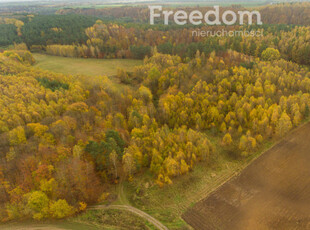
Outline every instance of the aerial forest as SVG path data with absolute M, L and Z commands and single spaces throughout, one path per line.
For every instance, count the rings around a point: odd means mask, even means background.
M 261 9 L 267 21 L 264 26 L 231 26 L 230 30 L 257 29 L 263 31 L 263 37 L 192 37 L 192 28 L 172 26 L 168 29 L 160 25 L 151 28 L 144 20 L 148 16 L 145 8 L 133 8 L 125 11 L 115 8 L 107 14 L 104 9 L 63 9 L 53 15 L 24 15 L 0 18 L 0 42 L 1 48 L 0 61 L 0 220 L 5 221 L 31 218 L 38 220 L 49 218 L 59 219 L 84 211 L 88 206 L 104 200 L 110 185 L 122 180 L 131 181 L 145 171 L 150 172 L 157 187 L 164 187 L 173 184 L 175 179 L 191 172 L 198 163 L 210 161 L 218 146 L 225 149 L 234 158 L 247 158 L 268 141 L 283 138 L 289 131 L 303 123 L 310 116 L 310 40 L 309 3 L 299 3 L 295 7 L 271 6 Z M 66 75 L 35 68 L 32 52 L 39 52 L 57 56 L 81 58 L 124 58 L 142 59 L 144 63 L 130 72 L 120 69 L 115 77 L 123 87 L 118 86 L 108 77 L 104 75 L 92 78 L 80 75 Z M 282 10 L 281 17 L 273 18 L 275 8 Z M 113 17 L 123 18 L 118 21 L 112 21 Z M 288 17 L 297 13 L 297 18 Z M 214 31 L 222 27 L 213 27 Z M 120 17 L 121 12 L 127 12 Z

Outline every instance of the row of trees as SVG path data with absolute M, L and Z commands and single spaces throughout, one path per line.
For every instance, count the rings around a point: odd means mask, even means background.
M 74 57 L 111 58 L 137 58 L 142 59 L 146 56 L 150 56 L 152 47 L 157 47 L 158 51 L 162 53 L 181 56 L 183 59 L 188 58 L 193 58 L 197 50 L 208 55 L 213 51 L 220 52 L 231 49 L 253 56 L 261 57 L 262 52 L 268 47 L 272 47 L 278 49 L 282 57 L 288 60 L 291 60 L 300 64 L 309 64 L 310 49 L 309 40 L 310 27 L 275 26 L 262 28 L 256 26 L 248 27 L 240 27 L 236 26 L 229 28 L 224 28 L 230 30 L 260 30 L 265 36 L 243 37 L 239 36 L 229 37 L 208 37 L 192 36 L 193 28 L 171 29 L 166 31 L 156 30 L 145 30 L 142 28 L 125 27 L 121 25 L 113 24 L 104 24 L 102 21 L 98 20 L 95 25 L 86 29 L 86 34 L 88 38 L 86 44 L 80 45 L 50 45 L 46 47 L 47 54 Z M 212 27 L 211 30 L 221 30 L 225 27 Z M 210 30 L 210 28 L 202 27 L 201 30 Z

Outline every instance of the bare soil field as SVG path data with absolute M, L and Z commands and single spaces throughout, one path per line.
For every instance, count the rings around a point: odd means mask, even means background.
M 263 154 L 246 168 L 237 176 L 233 178 L 220 187 L 214 192 L 204 199 L 197 203 L 183 214 L 182 218 L 195 229 L 210 230 L 220 229 L 241 230 L 258 230 L 277 229 L 282 230 L 301 229 L 303 230 L 310 229 L 310 122 L 291 133 L 282 141 Z

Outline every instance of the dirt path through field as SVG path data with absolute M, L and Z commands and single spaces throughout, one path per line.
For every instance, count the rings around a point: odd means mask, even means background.
M 131 206 L 125 205 L 98 205 L 91 208 L 90 209 L 98 210 L 99 209 L 108 209 L 125 210 L 131 212 L 143 218 L 152 224 L 160 230 L 167 230 L 169 229 L 156 219 L 148 214 L 138 209 Z
M 241 230 L 264 230 L 271 229 L 275 230 L 298 229 L 310 229 L 310 122 L 293 132 L 278 144 L 266 152 L 251 164 L 236 177 L 226 183 L 186 212 L 182 217 L 195 229 L 208 230 L 220 229 Z

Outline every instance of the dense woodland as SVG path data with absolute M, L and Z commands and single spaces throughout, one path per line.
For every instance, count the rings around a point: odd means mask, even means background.
M 132 81 L 135 89 L 115 90 L 106 77 L 92 79 L 72 77 L 39 70 L 28 65 L 33 61 L 28 51 L 19 54 L 6 50 L 1 56 L 1 103 L 0 121 L 1 125 L 0 144 L 1 151 L 0 180 L 1 219 L 6 220 L 31 216 L 36 219 L 41 219 L 49 216 L 61 218 L 85 209 L 86 205 L 97 202 L 109 184 L 117 180 L 119 176 L 131 178 L 139 171 L 150 170 L 159 186 L 172 183 L 174 177 L 188 173 L 198 161 L 208 161 L 215 149 L 204 132 L 208 130 L 221 137 L 222 141 L 216 144 L 223 145 L 238 157 L 247 156 L 257 149 L 259 145 L 270 138 L 283 136 L 292 128 L 298 125 L 309 116 L 310 96 L 310 72 L 297 65 L 279 58 L 279 53 L 270 48 L 263 54 L 271 60 L 266 62 L 232 51 L 225 52 L 222 56 L 216 56 L 214 52 L 208 57 L 198 51 L 195 58 L 184 64 L 180 57 L 156 53 L 150 58 L 146 58 L 143 66 L 137 67 L 133 73 L 120 72 L 118 77 L 128 84 Z
M 193 29 L 180 29 L 164 31 L 129 28 L 115 24 L 104 24 L 102 21 L 98 20 L 95 25 L 86 29 L 86 33 L 88 38 L 86 44 L 78 45 L 47 45 L 46 53 L 59 56 L 76 57 L 109 58 L 133 58 L 142 59 L 146 56 L 150 56 L 152 47 L 157 47 L 158 51 L 166 54 L 179 55 L 182 59 L 189 58 L 193 58 L 197 50 L 208 55 L 214 51 L 218 53 L 231 49 L 253 56 L 260 57 L 262 52 L 268 47 L 272 47 L 279 50 L 282 57 L 300 64 L 310 65 L 310 27 L 274 26 L 263 28 L 255 28 L 263 32 L 265 36 L 253 37 L 241 37 L 237 36 L 231 37 L 196 37 L 192 35 Z M 229 30 L 248 30 L 252 28 L 234 27 Z M 213 31 L 224 29 L 224 27 L 213 27 Z M 203 31 L 208 30 L 207 26 L 199 29 Z
M 49 16 L 29 16 L 19 19 L 3 20 L 0 28 L 14 28 L 16 41 L 8 32 L 8 40 L 16 42 L 14 49 L 3 51 L 0 56 L 0 219 L 4 221 L 28 218 L 39 220 L 50 217 L 61 218 L 83 211 L 89 205 L 105 199 L 105 192 L 120 179 L 132 181 L 140 172 L 150 172 L 158 186 L 167 186 L 173 183 L 174 178 L 190 172 L 198 162 L 209 162 L 219 145 L 224 147 L 234 158 L 245 158 L 252 154 L 265 142 L 282 137 L 309 117 L 310 95 L 310 73 L 308 67 L 299 64 L 309 64 L 309 26 L 291 26 L 276 25 L 263 28 L 265 36 L 261 38 L 209 38 L 201 41 L 191 36 L 191 29 L 154 30 L 128 26 L 74 15 L 57 16 L 39 31 L 40 21 L 48 20 Z M 116 87 L 107 76 L 91 78 L 58 74 L 41 70 L 31 66 L 35 62 L 28 48 L 43 49 L 50 54 L 77 57 L 116 58 L 144 58 L 144 64 L 135 68 L 133 72 L 121 71 L 114 77 L 129 87 Z M 78 28 L 66 23 L 72 19 L 83 22 Z M 210 135 L 219 139 L 218 143 L 210 141 Z M 78 34 L 63 40 L 67 33 Z M 70 26 L 73 30 L 63 30 Z
M 23 42 L 29 47 L 34 46 L 34 48 L 51 44 L 64 44 L 83 43 L 87 38 L 84 30 L 88 27 L 92 26 L 96 21 L 95 17 L 73 14 L 68 15 L 21 15 L 15 18 L 0 17 L 0 27 L 1 31 L 0 40 L 0 46 L 6 46 L 14 43 Z
M 287 24 L 309 26 L 310 24 L 310 2 L 303 2 L 299 3 L 276 4 L 263 6 L 259 7 L 254 7 L 260 12 L 265 24 Z M 100 9 L 92 8 L 71 8 L 61 9 L 57 11 L 57 14 L 72 14 L 93 15 L 101 17 L 108 20 L 120 20 L 126 22 L 144 22 L 144 23 L 149 21 L 149 10 L 146 6 L 144 7 L 137 7 L 123 6 L 125 7 L 105 8 Z M 247 8 L 240 5 L 236 4 L 229 7 L 221 7 L 220 15 L 224 10 L 232 10 L 236 12 L 239 10 L 243 10 Z M 194 7 L 187 6 L 189 7 L 170 8 L 174 10 L 184 10 L 188 12 L 192 11 Z M 206 12 L 209 10 L 214 10 L 214 7 L 199 6 L 199 10 L 202 12 Z M 169 9 L 169 5 L 165 6 L 165 8 Z
M 282 58 L 301 64 L 309 65 L 310 57 L 310 31 L 309 27 L 310 3 L 301 3 L 297 4 L 282 4 L 270 6 L 266 6 L 259 8 L 264 24 L 260 26 L 208 26 L 192 27 L 188 26 L 182 27 L 174 25 L 166 26 L 159 22 L 154 26 L 147 24 L 149 8 L 133 7 L 118 7 L 110 9 L 67 9 L 59 10 L 56 15 L 22 15 L 16 18 L 0 18 L 0 46 L 6 46 L 11 44 L 23 42 L 33 51 L 45 51 L 49 54 L 69 57 L 98 58 L 131 58 L 142 59 L 146 56 L 150 56 L 152 48 L 156 46 L 158 51 L 166 54 L 177 55 L 183 58 L 193 58 L 197 50 L 208 55 L 213 51 L 219 52 L 231 49 L 253 56 L 260 57 L 262 51 L 269 47 L 275 48 L 280 51 Z M 261 30 L 264 36 L 246 37 L 239 36 L 229 37 L 205 37 L 193 36 L 193 30 L 214 31 L 223 30 Z M 243 9 L 241 6 L 225 7 L 221 10 L 229 9 L 236 11 Z M 200 11 L 211 10 L 201 6 Z M 186 8 L 188 12 L 194 8 Z M 142 22 L 136 22 L 139 18 Z M 132 19 L 126 21 L 124 18 Z

